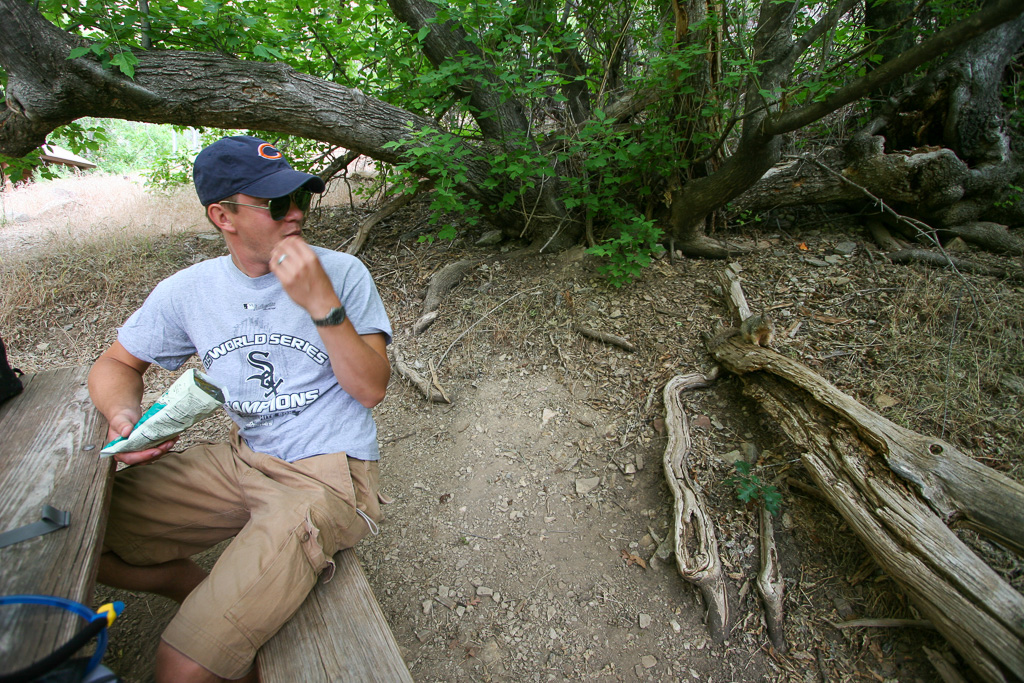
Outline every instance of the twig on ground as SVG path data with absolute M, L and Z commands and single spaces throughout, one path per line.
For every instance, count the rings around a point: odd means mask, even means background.
M 398 373 L 404 377 L 417 387 L 427 400 L 434 402 L 441 402 L 450 403 L 450 401 L 444 393 L 433 387 L 430 381 L 425 378 L 405 362 L 400 351 L 393 346 L 392 351 L 394 358 L 393 366 Z
M 442 387 L 439 381 L 433 359 L 427 361 L 430 372 L 433 386 L 439 391 L 446 402 L 450 403 L 451 401 Z
M 617 346 L 629 352 L 636 352 L 636 347 L 632 343 L 621 337 L 608 333 L 602 332 L 585 327 L 581 325 L 574 325 L 573 329 L 580 334 L 586 337 L 599 341 Z

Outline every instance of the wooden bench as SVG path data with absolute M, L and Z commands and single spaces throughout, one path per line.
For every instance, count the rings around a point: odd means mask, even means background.
M 329 683 L 352 682 L 411 683 L 412 679 L 400 653 L 398 646 L 353 551 L 349 549 L 340 552 L 334 558 L 337 566 L 334 576 L 328 583 L 320 582 L 295 615 L 258 653 L 261 683 Z
M 115 460 L 98 456 L 106 438 L 106 422 L 90 401 L 86 385 L 89 367 L 74 367 L 23 376 L 24 391 L 0 406 L 0 533 L 39 521 L 44 504 L 71 513 L 68 527 L 0 549 L 0 595 L 24 594 L 53 595 L 90 605 L 110 497 Z M 337 568 L 332 581 L 318 584 L 296 615 L 258 654 L 263 683 L 307 683 L 349 681 L 412 682 L 395 640 L 352 549 L 335 556 Z M 56 619 L 38 610 L 39 619 L 22 608 L 0 609 L 0 661 L 0 674 L 24 666 L 55 650 L 82 625 L 76 617 Z
M 72 367 L 23 376 L 24 391 L 0 406 L 0 533 L 38 522 L 45 504 L 69 513 L 69 526 L 0 549 L 0 595 L 24 594 L 51 595 L 90 605 L 109 502 L 114 461 L 98 457 L 106 435 L 106 422 L 90 402 L 86 385 L 88 367 Z M 83 625 L 78 617 L 52 618 L 50 611 L 5 607 L 0 618 L 0 631 L 3 635 L 0 670 L 5 672 L 30 664 L 53 651 Z

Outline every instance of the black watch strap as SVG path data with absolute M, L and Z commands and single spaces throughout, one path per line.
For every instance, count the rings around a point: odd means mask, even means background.
M 331 309 L 325 317 L 318 319 L 314 318 L 313 321 L 314 325 L 320 327 L 340 325 L 346 319 L 346 312 L 343 305 Z

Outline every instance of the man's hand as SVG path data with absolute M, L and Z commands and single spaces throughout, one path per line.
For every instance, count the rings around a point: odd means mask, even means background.
M 330 359 L 335 376 L 341 388 L 367 408 L 376 406 L 384 397 L 390 376 L 390 366 L 387 356 L 385 335 L 381 333 L 360 335 L 353 326 L 351 319 L 346 319 L 339 325 L 318 328 L 318 332 Z M 281 240 L 272 251 L 269 267 L 278 278 L 288 296 L 314 319 L 322 318 L 342 303 L 314 250 L 297 235 L 290 235 Z
M 94 364 L 89 376 L 89 391 L 93 402 L 108 421 L 107 443 L 119 437 L 127 437 L 142 415 L 140 402 L 143 394 L 143 375 L 150 364 L 133 356 L 116 340 L 111 346 Z M 120 453 L 113 456 L 116 461 L 130 465 L 151 462 L 164 456 L 175 444 L 177 436 L 155 447 L 141 451 Z
M 333 308 L 340 305 L 340 301 L 318 257 L 311 247 L 299 236 L 291 235 L 280 241 L 271 252 L 270 269 L 278 277 L 284 290 L 293 301 L 304 309 L 314 318 L 322 318 Z
M 178 440 L 177 436 L 153 448 L 142 451 L 117 453 L 112 456 L 116 461 L 129 465 L 150 464 L 163 457 L 171 450 Z
M 167 454 L 175 444 L 180 437 L 176 436 L 156 446 L 141 451 L 117 453 L 112 456 L 116 461 L 129 465 L 143 464 L 153 462 Z M 139 415 L 134 414 L 129 410 L 123 410 L 111 416 L 108 428 L 107 443 L 119 437 L 127 437 L 131 432 L 134 425 L 139 420 Z

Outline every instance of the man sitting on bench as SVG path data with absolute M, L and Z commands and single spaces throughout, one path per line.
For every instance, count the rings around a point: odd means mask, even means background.
M 250 136 L 224 138 L 201 151 L 194 164 L 194 184 L 207 216 L 224 237 L 230 255 L 201 262 L 162 281 L 118 332 L 118 340 L 94 363 L 88 380 L 91 399 L 109 422 L 109 438 L 126 436 L 140 417 L 144 373 L 152 362 L 173 371 L 196 353 L 208 375 L 227 391 L 225 408 L 235 423 L 228 442 L 171 452 L 174 439 L 151 449 L 114 456 L 130 466 L 116 473 L 98 580 L 111 586 L 158 593 L 182 603 L 159 643 L 156 661 L 157 682 L 257 680 L 254 662 L 257 651 L 296 612 L 324 569 L 333 570 L 332 556 L 375 530 L 379 514 L 376 427 L 370 410 L 383 399 L 391 372 L 385 349 L 391 338 L 391 325 L 367 268 L 353 256 L 307 245 L 300 234 L 311 194 L 325 191 L 321 178 L 293 170 L 273 145 Z M 232 540 L 208 575 L 189 557 L 232 536 Z

